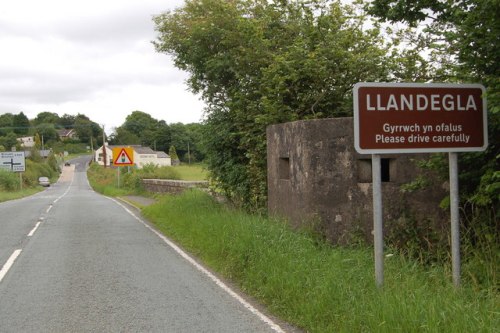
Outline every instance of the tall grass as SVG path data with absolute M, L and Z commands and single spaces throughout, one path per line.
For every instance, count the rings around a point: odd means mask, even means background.
M 193 181 L 200 181 L 208 179 L 208 172 L 204 165 L 196 163 L 198 164 L 183 164 L 179 165 L 174 168 L 178 173 L 182 180 Z
M 109 168 L 104 168 L 96 164 L 92 164 L 87 172 L 88 179 L 90 184 L 94 190 L 105 195 L 111 196 L 115 196 L 126 195 L 132 192 L 136 192 L 138 191 L 118 187 L 118 176 L 117 169 Z
M 267 306 L 271 311 L 289 322 L 310 332 L 496 332 L 500 322 L 498 289 L 493 287 L 477 290 L 466 284 L 458 290 L 451 286 L 449 268 L 440 266 L 424 268 L 418 264 L 397 255 L 386 258 L 386 281 L 384 289 L 380 290 L 375 287 L 371 249 L 359 248 L 336 248 L 302 233 L 292 232 L 283 222 L 246 214 L 220 206 L 208 195 L 194 190 L 178 196 L 165 196 L 156 204 L 145 208 L 142 213 L 156 224 L 158 228 L 225 277 L 237 282 L 241 289 L 255 297 Z

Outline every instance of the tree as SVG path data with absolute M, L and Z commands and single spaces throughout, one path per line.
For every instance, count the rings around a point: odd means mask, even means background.
M 80 141 L 86 143 L 90 144 L 91 138 L 96 138 L 102 136 L 102 130 L 100 126 L 96 123 L 92 121 L 86 116 L 82 114 L 79 114 L 75 117 L 74 128 Z
M 13 131 L 13 129 L 14 115 L 11 113 L 8 113 L 0 115 L 0 136 L 4 136 L 9 133 Z
M 122 127 L 119 127 L 115 128 L 114 132 L 110 137 L 110 144 L 117 145 L 137 145 L 141 144 L 141 139 L 136 135 L 127 130 Z
M 44 145 L 48 143 L 50 141 L 55 141 L 58 139 L 58 135 L 54 124 L 48 123 L 44 123 L 37 125 L 35 128 L 35 132 L 39 134 L 42 139 L 42 141 Z
M 462 172 L 468 174 L 468 181 L 460 185 L 468 194 L 476 192 L 481 182 L 481 175 L 489 173 L 492 168 L 498 170 L 498 157 L 500 153 L 498 138 L 500 134 L 500 0 L 462 0 L 451 2 L 446 2 L 435 0 L 429 0 L 416 2 L 408 0 L 375 0 L 367 6 L 369 12 L 384 21 L 397 22 L 405 22 L 412 26 L 419 27 L 429 41 L 429 47 L 433 47 L 433 51 L 443 53 L 447 59 L 452 59 L 454 70 L 446 77 L 442 77 L 442 81 L 467 82 L 480 82 L 486 86 L 488 103 L 489 146 L 485 153 L 461 154 L 462 166 Z
M 60 119 L 58 124 L 62 127 L 68 129 L 73 128 L 76 120 L 76 117 L 72 115 L 66 114 L 64 114 Z
M 168 153 L 171 158 L 172 161 L 174 165 L 178 163 L 179 159 L 175 146 L 171 145 L 173 146 L 170 146 L 169 151 Z
M 303 1 L 227 0 L 190 0 L 182 7 L 154 18 L 159 37 L 155 43 L 157 51 L 172 55 L 176 66 L 190 73 L 188 84 L 193 92 L 199 92 L 208 106 L 205 132 L 207 160 L 211 174 L 229 197 L 252 209 L 260 209 L 266 205 L 266 143 L 265 130 L 267 125 L 292 120 L 344 116 L 351 114 L 352 86 L 359 81 L 385 80 L 389 74 L 389 62 L 385 55 L 384 44 L 377 28 L 363 29 L 364 17 L 358 17 L 354 11 L 336 1 L 320 0 Z
M 140 144 L 161 151 L 167 151 L 168 147 L 170 146 L 171 140 L 170 126 L 163 120 L 159 121 L 147 113 L 140 111 L 135 111 L 127 117 L 125 122 L 119 127 L 115 129 L 112 142 L 123 144 Z
M 155 149 L 159 151 L 162 151 L 167 152 L 169 147 L 171 144 L 171 131 L 170 127 L 165 121 L 161 120 L 158 123 L 157 128 L 154 135 L 155 141 Z
M 141 111 L 133 111 L 128 117 L 127 115 L 125 122 L 122 127 L 128 131 L 140 137 L 144 130 L 149 130 L 155 128 L 158 122 L 157 120 L 151 117 L 151 115 Z
M 500 0 L 467 0 L 449 1 L 429 0 L 421 1 L 399 0 L 374 0 L 368 6 L 368 11 L 384 21 L 397 22 L 405 22 L 420 29 L 429 41 L 429 49 L 436 54 L 440 54 L 443 59 L 449 59 L 452 69 L 447 76 L 440 77 L 442 81 L 463 82 L 478 82 L 484 84 L 487 91 L 489 146 L 485 152 L 473 153 L 463 153 L 459 155 L 460 189 L 463 211 L 467 216 L 465 222 L 467 229 L 466 237 L 473 244 L 480 243 L 479 239 L 487 239 L 488 249 L 498 250 L 498 220 L 500 197 L 500 128 Z M 433 165 L 446 165 L 444 156 Z M 442 66 L 450 68 L 450 63 Z
M 33 121 L 34 125 L 39 125 L 44 123 L 48 124 L 52 124 L 55 125 L 59 123 L 60 119 L 58 114 L 46 111 L 38 114 Z
M 6 136 L 0 137 L 0 145 L 4 146 L 4 147 L 7 151 L 11 151 L 14 146 L 15 148 L 18 143 L 16 134 L 12 132 L 10 132 L 5 135 Z
M 22 112 L 21 111 L 18 115 L 14 115 L 13 118 L 13 122 L 14 132 L 19 135 L 26 135 L 29 133 L 30 127 L 30 122 L 26 115 Z

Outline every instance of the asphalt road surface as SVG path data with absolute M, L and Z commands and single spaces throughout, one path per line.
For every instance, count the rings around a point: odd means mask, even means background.
M 282 332 L 281 328 L 238 296 L 151 228 L 121 203 L 93 192 L 88 183 L 85 172 L 86 160 L 78 159 L 65 169 L 59 182 L 46 190 L 30 197 L 0 204 L 0 332 L 232 332 Z

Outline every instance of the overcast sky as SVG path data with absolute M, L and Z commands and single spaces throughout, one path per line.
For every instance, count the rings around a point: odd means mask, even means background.
M 127 115 L 136 109 L 145 112 L 159 120 L 164 120 L 168 123 L 181 122 L 185 123 L 198 122 L 202 119 L 204 105 L 197 96 L 188 91 L 185 82 L 187 74 L 176 69 L 167 55 L 156 53 L 151 41 L 156 38 L 152 16 L 183 5 L 183 0 L 17 0 L 13 1 L 1 0 L 0 8 L 0 114 L 9 113 L 17 114 L 22 111 L 31 119 L 43 111 L 74 115 L 81 113 L 100 124 L 105 124 L 107 132 L 123 123 Z

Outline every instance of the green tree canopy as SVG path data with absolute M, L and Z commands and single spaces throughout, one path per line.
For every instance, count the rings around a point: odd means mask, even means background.
M 0 115 L 0 136 L 4 136 L 9 133 L 14 131 L 13 130 L 14 116 L 12 113 L 7 113 Z
M 29 133 L 30 129 L 30 122 L 26 115 L 22 112 L 18 113 L 20 114 L 14 115 L 13 120 L 13 122 L 14 132 L 19 135 L 26 135 Z
M 17 140 L 17 136 L 14 132 L 10 132 L 5 135 L 6 136 L 0 137 L 0 145 L 4 147 L 6 151 L 11 151 L 12 148 L 17 146 L 18 142 Z
M 35 133 L 39 134 L 39 136 L 43 139 L 43 143 L 46 144 L 50 141 L 55 141 L 58 139 L 58 135 L 54 124 L 50 123 L 42 123 L 38 125 L 37 125 L 35 129 Z
M 154 129 L 157 125 L 158 121 L 145 112 L 139 111 L 134 111 L 129 115 L 127 116 L 125 122 L 122 126 L 124 129 L 140 137 L 143 131 L 148 130 Z
M 487 90 L 489 146 L 485 153 L 476 153 L 460 154 L 461 182 L 461 193 L 478 202 L 497 203 L 500 193 L 500 181 L 498 176 L 500 152 L 499 140 L 500 134 L 500 0 L 467 0 L 449 1 L 429 0 L 421 1 L 399 0 L 374 0 L 367 6 L 370 13 L 379 17 L 384 21 L 397 22 L 401 21 L 417 27 L 428 42 L 428 50 L 441 53 L 443 57 L 449 59 L 453 69 L 447 76 L 439 77 L 443 81 L 483 83 Z M 488 201 L 481 195 L 482 200 L 477 201 L 478 194 L 491 191 Z
M 365 17 L 358 16 L 355 11 L 337 1 L 319 0 L 304 1 L 228 0 L 188 0 L 182 8 L 154 17 L 158 38 L 155 43 L 157 51 L 172 55 L 176 66 L 190 73 L 188 83 L 193 92 L 200 92 L 208 106 L 204 138 L 208 165 L 212 175 L 227 195 L 249 207 L 264 207 L 266 200 L 266 126 L 274 123 L 302 119 L 343 116 L 351 114 L 352 86 L 359 81 L 375 81 L 388 79 L 390 65 L 386 55 L 384 42 L 377 29 L 363 29 Z
M 53 112 L 43 111 L 45 112 L 38 113 L 38 114 L 33 121 L 34 125 L 39 125 L 44 123 L 56 125 L 60 122 L 60 118 L 58 114 Z
M 60 118 L 59 122 L 59 125 L 64 128 L 69 129 L 74 127 L 76 119 L 76 117 L 72 115 L 66 114 L 65 114 Z
M 92 121 L 86 116 L 82 114 L 76 114 L 74 124 L 73 126 L 78 137 L 80 141 L 86 143 L 90 144 L 91 138 L 96 138 L 98 139 L 102 137 L 102 130 L 100 126 L 96 123 Z

